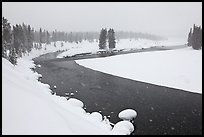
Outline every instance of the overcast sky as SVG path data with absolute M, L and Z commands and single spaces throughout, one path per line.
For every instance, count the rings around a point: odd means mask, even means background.
M 12 25 L 14 24 L 18 24 L 23 22 L 30 25 L 36 29 L 42 28 L 51 31 L 56 29 L 62 31 L 100 31 L 103 27 L 109 28 L 113 28 L 117 31 L 120 30 L 124 30 L 154 34 L 169 37 L 187 37 L 190 27 L 192 27 L 194 23 L 197 25 L 202 25 L 202 2 L 180 2 L 182 3 L 174 2 L 134 2 L 126 2 L 128 3 L 120 2 L 75 2 L 77 3 L 71 2 L 2 2 L 2 16 L 6 17 Z

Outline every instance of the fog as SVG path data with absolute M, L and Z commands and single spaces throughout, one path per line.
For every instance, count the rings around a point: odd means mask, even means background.
M 71 2 L 2 2 L 2 16 L 6 17 L 12 25 L 15 24 L 20 24 L 23 22 L 30 25 L 36 29 L 42 28 L 51 31 L 56 29 L 62 31 L 99 31 L 103 28 L 114 28 L 116 32 L 119 30 L 140 32 L 154 34 L 167 37 L 179 37 L 183 38 L 187 37 L 190 28 L 194 24 L 202 26 L 202 2 L 159 2 L 117 2 L 75 2 L 77 3 Z

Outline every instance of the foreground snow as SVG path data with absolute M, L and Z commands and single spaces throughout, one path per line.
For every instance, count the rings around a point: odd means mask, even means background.
M 25 56 L 18 60 L 18 64 L 14 66 L 8 61 L 2 57 L 2 134 L 8 135 L 9 134 L 27 134 L 31 135 L 48 134 L 52 135 L 71 134 L 76 134 L 80 135 L 93 134 L 99 135 L 101 134 L 105 135 L 112 134 L 130 134 L 134 129 L 133 125 L 129 122 L 120 124 L 115 128 L 120 130 L 113 131 L 111 124 L 107 118 L 102 118 L 101 114 L 97 112 L 87 113 L 83 108 L 84 104 L 80 100 L 72 98 L 68 100 L 64 97 L 57 96 L 51 94 L 50 85 L 41 83 L 37 80 L 41 75 L 33 72 L 30 68 L 34 68 L 36 66 L 31 59 L 42 54 L 47 53 L 51 51 L 56 51 L 60 49 L 60 46 L 54 47 L 50 44 L 47 50 L 33 50 L 29 56 Z M 120 132 L 122 130 L 127 131 L 125 132 Z
M 117 41 L 115 50 L 129 50 L 137 48 L 138 49 L 147 48 L 157 46 L 173 46 L 182 45 L 186 44 L 186 39 L 173 39 L 158 41 L 151 40 L 145 39 L 136 39 L 138 40 L 132 39 L 133 40 L 127 39 L 122 39 L 118 41 Z M 91 43 L 87 41 L 82 41 L 82 43 L 76 44 L 74 42 L 74 46 L 70 46 L 69 44 L 71 43 L 65 43 L 65 47 L 70 47 L 68 50 L 58 55 L 57 58 L 62 58 L 68 56 L 73 56 L 77 54 L 88 53 L 92 54 L 96 54 L 99 50 L 98 43 L 99 42 L 95 41 Z
M 3 88 L 2 86 L 3 94 L 3 119 L 3 134 L 110 134 L 111 128 L 109 124 L 104 122 L 97 122 L 93 121 L 85 111 L 80 107 L 78 102 L 74 102 L 73 100 L 67 101 L 66 98 L 53 95 L 49 92 L 49 86 L 38 82 L 36 79 L 39 76 L 35 73 L 32 73 L 32 71 L 24 68 L 24 65 L 33 67 L 32 62 L 24 60 L 18 62 L 25 64 L 20 64 L 14 68 L 6 59 L 2 59 L 2 72 Z
M 118 115 L 119 118 L 125 120 L 131 120 L 137 116 L 137 112 L 135 110 L 131 109 L 128 109 L 121 111 Z
M 165 51 L 158 51 L 150 52 L 136 53 L 121 55 L 114 56 L 102 58 L 77 60 L 76 62 L 81 65 L 95 70 L 114 75 L 130 79 L 135 80 L 146 82 L 169 87 L 186 90 L 192 92 L 202 93 L 202 51 L 193 50 L 192 48 L 184 48 L 186 49 L 181 49 Z

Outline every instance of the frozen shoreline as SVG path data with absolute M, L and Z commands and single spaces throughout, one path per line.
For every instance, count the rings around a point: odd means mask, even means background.
M 123 55 L 113 56 L 104 58 L 76 60 L 77 63 L 88 68 L 110 74 L 130 79 L 135 80 L 146 82 L 158 85 L 164 86 L 181 89 L 202 94 L 202 51 L 197 51 L 190 48 L 192 47 L 186 47 L 188 48 L 174 50 L 150 52 L 134 53 Z

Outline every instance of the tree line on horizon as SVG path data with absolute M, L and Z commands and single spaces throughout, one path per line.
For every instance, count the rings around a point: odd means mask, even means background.
M 41 28 L 38 30 L 35 29 L 30 25 L 23 23 L 21 24 L 11 25 L 5 17 L 2 17 L 2 57 L 3 57 L 9 60 L 12 64 L 16 64 L 17 62 L 17 58 L 30 53 L 32 49 L 41 49 L 43 44 L 47 45 L 54 41 L 54 46 L 56 46 L 56 41 L 62 41 L 61 47 L 62 45 L 63 47 L 63 42 L 68 42 L 73 43 L 71 42 L 79 43 L 85 40 L 92 42 L 96 41 L 96 42 L 100 41 L 101 37 L 101 32 L 96 32 L 92 31 L 88 32 L 68 32 L 53 30 L 55 31 L 49 31 Z M 112 29 L 108 30 L 110 31 L 104 32 L 106 33 L 109 40 L 110 46 L 114 47 L 115 40 L 124 39 L 135 39 L 142 38 L 154 40 L 162 40 L 162 37 L 161 37 L 154 35 L 140 33 L 132 32 L 120 31 L 116 32 Z M 105 30 L 104 28 L 103 31 Z
M 44 29 L 44 31 L 41 27 L 39 30 L 35 30 L 34 28 L 29 25 L 22 23 L 23 24 L 18 24 L 11 26 L 11 25 L 6 18 L 2 17 L 2 57 L 8 59 L 11 63 L 15 65 L 17 63 L 17 59 L 18 57 L 22 57 L 22 55 L 28 54 L 30 53 L 32 49 L 41 49 L 43 44 L 47 45 L 54 41 L 54 46 L 56 46 L 56 42 L 58 41 L 62 41 L 61 47 L 62 45 L 63 47 L 63 42 L 68 42 L 73 43 L 71 42 L 79 43 L 85 40 L 92 42 L 96 39 L 97 39 L 99 34 L 96 32 L 67 32 L 59 31 L 55 30 L 50 32 Z

